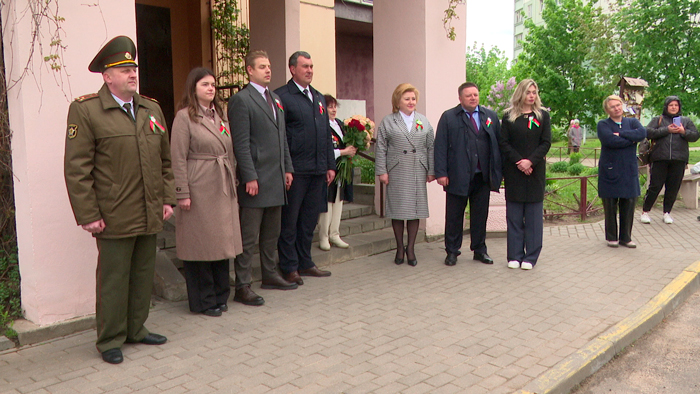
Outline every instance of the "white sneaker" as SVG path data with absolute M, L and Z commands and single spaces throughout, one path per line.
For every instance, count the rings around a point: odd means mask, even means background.
M 647 224 L 651 223 L 651 220 L 649 216 L 648 212 L 643 212 L 640 218 L 640 221 L 645 224 Z
M 663 217 L 664 223 L 668 224 L 672 224 L 674 221 L 670 214 L 671 213 L 664 213 Z
M 507 268 L 515 269 L 520 268 L 520 262 L 513 260 L 514 261 L 509 261 L 507 265 L 509 267 Z
M 338 237 L 332 237 L 329 242 L 336 246 L 343 249 L 349 248 L 350 245 L 343 241 Z
M 328 239 L 320 239 L 319 246 L 320 249 L 324 251 L 329 251 L 331 248 L 330 244 Z
M 523 262 L 520 267 L 521 269 L 526 270 L 532 270 L 533 268 L 533 264 L 528 262 Z

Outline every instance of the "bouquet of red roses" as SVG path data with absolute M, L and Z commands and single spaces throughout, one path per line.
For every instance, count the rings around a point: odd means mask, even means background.
M 373 121 L 361 115 L 355 115 L 343 121 L 344 127 L 344 131 L 343 143 L 347 146 L 354 146 L 358 152 L 364 151 L 369 148 L 373 132 L 375 125 Z M 352 183 L 352 175 L 353 165 L 352 158 L 347 156 L 341 156 L 338 160 L 336 177 L 335 179 L 338 184 L 343 186 Z

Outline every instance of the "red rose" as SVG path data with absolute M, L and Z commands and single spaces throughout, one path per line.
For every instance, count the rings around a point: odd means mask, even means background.
M 353 119 L 349 122 L 348 126 L 352 128 L 355 128 L 359 131 L 364 131 L 365 129 L 365 128 L 357 119 Z

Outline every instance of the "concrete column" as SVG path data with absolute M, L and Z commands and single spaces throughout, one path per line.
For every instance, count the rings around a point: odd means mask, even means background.
M 466 6 L 458 5 L 457 12 L 461 19 L 453 21 L 457 37 L 455 41 L 450 41 L 447 37 L 441 21 L 446 3 L 429 0 L 403 0 L 400 5 L 392 1 L 374 1 L 373 16 L 374 48 L 374 79 L 375 115 L 377 124 L 385 116 L 391 113 L 391 95 L 396 86 L 405 82 L 413 84 L 421 92 L 417 111 L 426 115 L 435 130 L 442 112 L 458 104 L 457 88 L 465 79 L 466 17 Z M 432 236 L 444 233 L 445 196 L 441 186 L 434 182 L 428 185 L 428 197 L 431 216 L 426 220 L 426 235 Z
M 321 92 L 335 94 L 335 17 L 333 0 L 255 0 L 250 2 L 250 10 L 251 50 L 264 50 L 268 52 L 272 67 L 272 78 L 270 86 L 274 89 L 285 84 L 291 77 L 288 67 L 288 58 L 294 51 L 303 50 L 310 54 L 314 63 L 314 78 L 312 85 Z
M 32 39 L 31 21 L 22 2 L 11 2 L 1 8 L 7 80 L 11 87 L 8 92 L 9 119 L 12 132 L 13 164 L 22 300 L 25 317 L 36 324 L 43 325 L 94 313 L 95 301 L 95 273 L 97 254 L 95 241 L 89 234 L 76 225 L 68 199 L 63 177 L 63 160 L 68 106 L 74 97 L 98 91 L 102 84 L 102 77 L 87 70 L 88 65 L 101 46 L 114 36 L 127 34 L 136 42 L 135 10 L 133 1 L 103 0 L 96 5 L 88 5 L 77 2 L 62 3 L 57 15 L 65 17 L 61 39 L 67 50 L 60 54 L 64 68 L 61 72 L 52 71 L 43 59 L 50 47 L 51 35 L 47 24 L 42 25 L 39 37 L 44 53 L 39 53 L 38 43 L 34 47 L 33 59 L 28 63 Z M 26 67 L 31 72 L 22 77 Z

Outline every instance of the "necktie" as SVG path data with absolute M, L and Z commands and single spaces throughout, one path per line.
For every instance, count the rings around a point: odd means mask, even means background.
M 267 89 L 265 89 L 265 96 L 267 103 L 270 107 L 275 118 L 276 120 L 276 114 L 269 90 Z
M 123 107 L 129 116 L 132 121 L 135 122 L 135 118 L 134 117 L 131 110 L 131 103 L 125 103 L 124 102 Z
M 477 135 L 479 132 L 479 127 L 476 121 L 474 114 L 476 114 L 476 111 L 470 115 L 470 118 L 472 122 L 475 129 Z
M 314 99 L 310 98 L 309 94 L 309 90 L 308 89 L 304 89 L 303 91 L 304 95 L 308 98 L 313 102 L 313 100 Z

